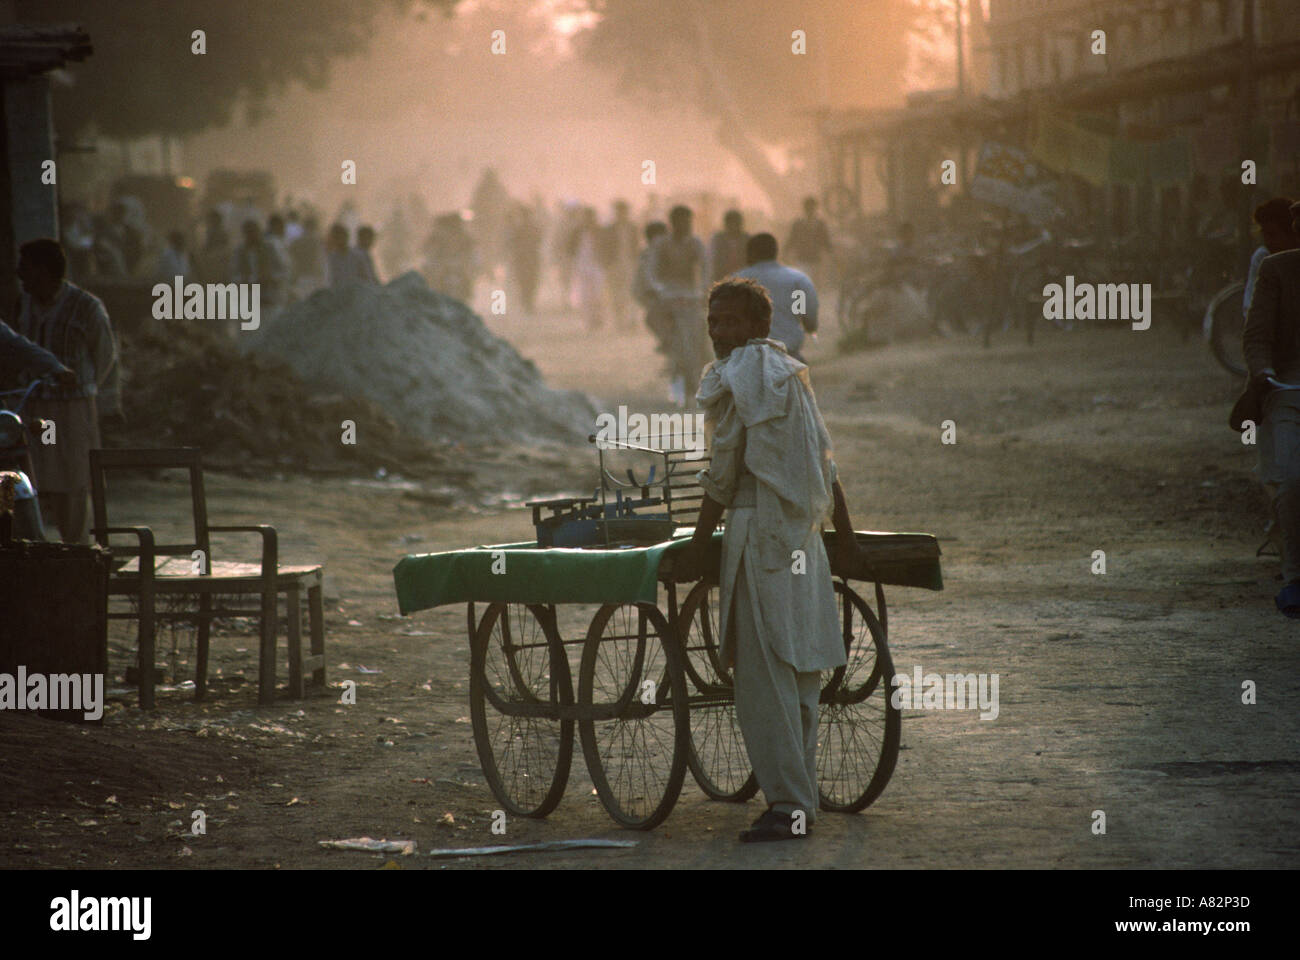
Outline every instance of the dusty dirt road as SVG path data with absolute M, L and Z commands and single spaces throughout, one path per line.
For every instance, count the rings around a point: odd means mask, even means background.
M 598 803 L 578 750 L 565 800 L 547 821 L 510 820 L 506 842 L 593 837 L 633 838 L 636 848 L 441 860 L 401 857 L 403 869 L 759 867 L 1283 867 L 1294 862 L 1300 830 L 1300 688 L 1297 626 L 1274 612 L 1276 560 L 1255 558 L 1265 511 L 1251 473 L 1255 453 L 1225 427 L 1234 387 L 1196 340 L 1123 330 L 1045 334 L 1036 346 L 931 341 L 839 358 L 826 342 L 809 349 L 819 401 L 829 426 L 857 528 L 931 531 L 942 540 L 945 591 L 890 590 L 890 641 L 897 671 L 999 674 L 1000 715 L 984 721 L 973 711 L 905 711 L 899 764 L 883 797 L 859 816 L 824 815 L 809 842 L 743 847 L 734 837 L 761 808 L 709 802 L 689 778 L 672 817 L 646 835 L 616 828 Z M 502 842 L 488 830 L 495 801 L 482 780 L 468 719 L 468 646 L 460 606 L 398 619 L 390 571 L 402 554 L 532 538 L 527 511 L 496 506 L 504 497 L 591 489 L 595 464 L 585 444 L 565 453 L 508 451 L 480 467 L 479 506 L 437 506 L 392 483 L 210 476 L 209 513 L 223 523 L 268 522 L 280 528 L 282 557 L 326 563 L 329 689 L 257 707 L 255 641 L 249 631 L 215 641 L 213 696 L 200 707 L 182 690 L 164 691 L 152 716 L 138 711 L 133 690 L 119 690 L 101 728 L 81 729 L 18 715 L 0 716 L 0 867 L 380 868 L 392 857 L 320 850 L 318 840 L 361 836 L 416 839 L 421 849 Z M 555 385 L 590 390 L 606 408 L 664 409 L 648 336 L 592 338 L 553 320 L 511 330 L 495 320 Z M 157 480 L 119 489 L 124 499 L 180 517 L 182 489 Z M 112 669 L 119 677 L 132 647 L 119 628 L 111 644 Z M 341 680 L 358 682 L 356 706 L 339 704 Z M 196 809 L 207 813 L 207 835 L 188 832 Z M 177 652 L 182 680 L 192 651 L 183 635 Z M 957 443 L 941 444 L 942 421 L 955 421 Z M 1092 573 L 1095 550 L 1105 550 L 1106 574 Z M 1096 810 L 1105 811 L 1106 834 L 1092 832 Z M 1242 703 L 1245 683 L 1257 687 L 1257 704 Z

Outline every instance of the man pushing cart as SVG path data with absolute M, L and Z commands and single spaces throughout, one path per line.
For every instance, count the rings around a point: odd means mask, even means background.
M 739 838 L 746 843 L 807 837 L 818 807 L 817 744 L 821 672 L 847 665 L 829 560 L 820 533 L 821 523 L 832 513 L 837 549 L 845 566 L 857 565 L 859 550 L 838 479 L 829 436 L 814 398 L 806 366 L 789 355 L 781 342 L 768 339 L 773 305 L 765 288 L 750 279 L 715 283 L 709 294 L 708 330 L 717 359 L 706 371 L 696 398 L 705 411 L 706 433 L 711 439 L 711 464 L 699 477 L 705 493 L 685 568 L 689 577 L 692 562 L 702 567 L 704 551 L 724 510 L 728 510 L 722 547 L 720 628 L 723 665 L 734 670 L 735 708 L 747 753 L 769 808 Z
M 648 831 L 668 818 L 688 771 L 711 800 L 745 803 L 763 788 L 769 808 L 741 838 L 748 841 L 805 837 L 818 810 L 857 814 L 878 798 L 890 780 L 898 754 L 902 715 L 892 696 L 885 584 L 942 590 L 939 544 L 928 534 L 853 531 L 805 367 L 766 336 L 771 306 L 763 287 L 725 281 L 711 291 L 709 324 L 718 359 L 706 369 L 699 395 L 712 433 L 712 460 L 700 460 L 700 451 L 663 449 L 590 436 L 598 451 L 600 485 L 593 496 L 532 502 L 536 540 L 406 556 L 393 571 L 401 613 L 466 602 L 470 646 L 469 701 L 475 743 L 488 786 L 509 815 L 541 819 L 563 799 L 577 742 L 596 793 L 609 815 L 622 826 Z M 620 457 L 649 457 L 655 462 L 647 476 L 610 469 Z M 874 581 L 875 610 L 848 584 L 850 580 Z M 831 512 L 835 534 L 819 529 Z

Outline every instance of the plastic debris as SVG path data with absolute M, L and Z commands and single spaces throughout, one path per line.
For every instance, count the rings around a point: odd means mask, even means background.
M 600 839 L 584 839 L 549 841 L 535 843 L 432 850 L 427 853 L 430 857 L 451 857 L 501 854 L 516 852 L 533 852 L 585 848 L 632 848 L 638 845 L 640 841 Z
M 386 853 L 397 853 L 403 855 L 415 854 L 417 845 L 415 840 L 393 840 L 381 839 L 377 840 L 367 837 L 338 840 L 319 841 L 321 848 L 343 850 Z

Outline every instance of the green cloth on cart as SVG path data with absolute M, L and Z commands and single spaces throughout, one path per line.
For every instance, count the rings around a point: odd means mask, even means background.
M 393 569 L 400 611 L 403 615 L 445 604 L 472 601 L 530 603 L 603 603 L 657 602 L 659 560 L 669 549 L 683 549 L 692 531 L 688 528 L 685 536 L 650 546 L 619 549 L 539 548 L 535 542 L 483 546 L 465 550 L 406 556 Z
M 556 603 L 657 603 L 660 563 L 665 554 L 683 549 L 694 530 L 682 527 L 674 540 L 648 546 L 614 549 L 539 548 L 535 542 L 492 545 L 447 552 L 405 556 L 393 570 L 400 612 L 404 615 L 446 604 L 469 602 Z M 942 590 L 937 540 L 928 534 L 856 532 L 871 564 L 870 570 L 849 571 L 848 579 L 877 580 L 881 583 Z M 834 565 L 833 532 L 825 532 L 824 537 L 832 559 L 832 573 L 844 576 Z M 720 551 L 722 532 L 714 532 L 713 550 Z

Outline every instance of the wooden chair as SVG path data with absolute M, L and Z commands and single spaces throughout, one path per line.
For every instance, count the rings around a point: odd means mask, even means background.
M 139 619 L 140 703 L 145 710 L 154 707 L 155 626 L 160 618 L 195 622 L 197 626 L 195 697 L 202 700 L 206 693 L 210 628 L 214 617 L 256 613 L 248 608 L 220 608 L 213 604 L 217 596 L 260 596 L 259 703 L 272 704 L 274 696 L 278 596 L 284 594 L 287 606 L 290 696 L 301 698 L 305 695 L 305 672 L 321 685 L 326 683 L 321 565 L 279 566 L 277 532 L 269 525 L 219 526 L 209 525 L 199 448 L 105 449 L 90 451 L 94 538 L 113 553 L 113 569 L 109 577 L 108 595 L 130 597 L 138 603 L 138 612 L 109 613 L 110 619 Z M 158 544 L 151 528 L 143 526 L 111 526 L 107 515 L 106 478 L 108 471 L 178 469 L 188 470 L 194 535 L 192 543 Z M 262 538 L 261 564 L 213 560 L 209 535 L 217 533 L 256 533 Z M 160 615 L 156 607 L 160 597 L 197 595 L 197 611 Z M 310 654 L 304 656 L 301 647 L 301 604 L 304 593 L 309 607 Z M 110 544 L 111 535 L 133 535 L 137 542 L 128 546 Z

